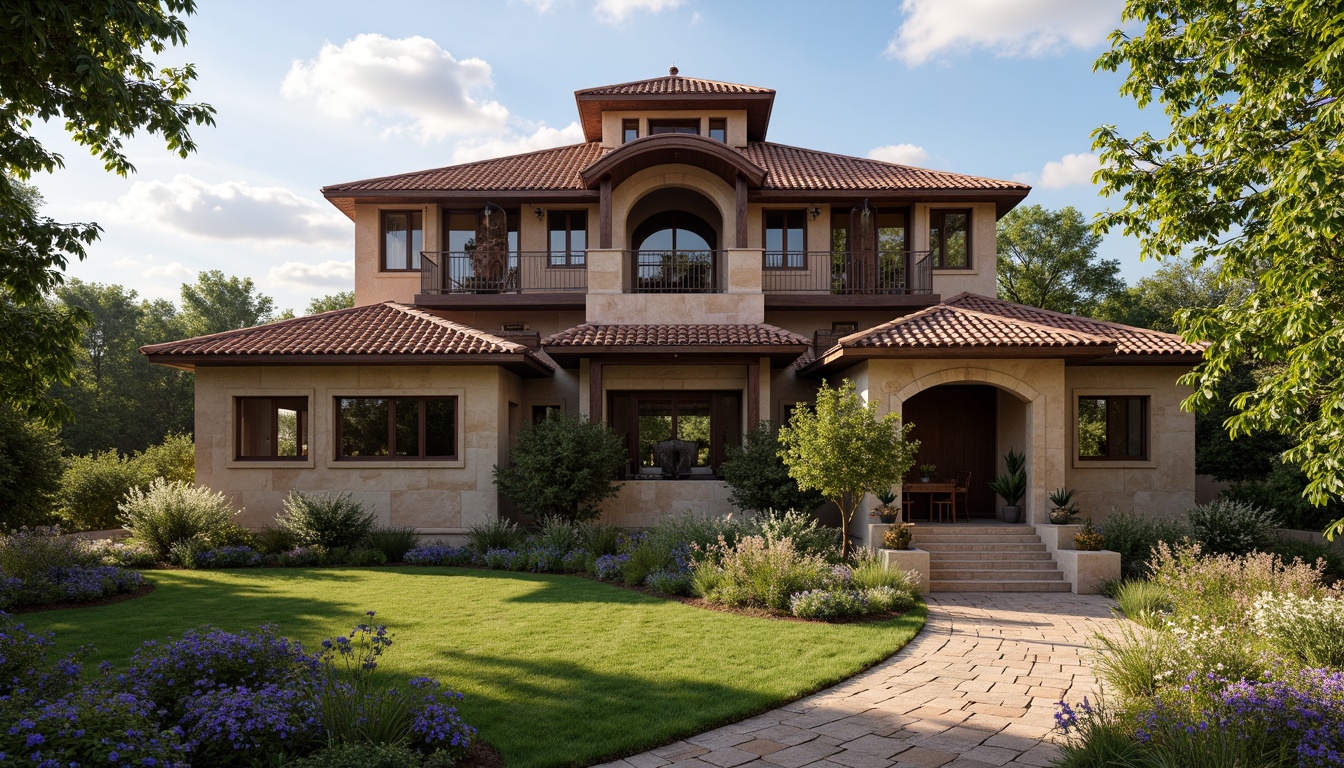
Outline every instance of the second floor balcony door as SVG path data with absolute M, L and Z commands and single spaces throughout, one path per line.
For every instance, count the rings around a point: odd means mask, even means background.
M 713 292 L 717 285 L 717 234 L 711 225 L 696 215 L 683 211 L 669 211 L 650 216 L 635 229 L 633 240 L 634 250 L 634 280 L 636 292 Z

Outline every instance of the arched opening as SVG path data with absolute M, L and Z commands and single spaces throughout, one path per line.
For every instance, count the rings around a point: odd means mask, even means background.
M 708 223 L 694 214 L 678 209 L 655 214 L 644 220 L 635 230 L 632 236 L 634 250 L 647 251 L 717 251 L 717 233 Z
M 719 276 L 718 250 L 721 239 L 723 217 L 715 203 L 700 193 L 686 188 L 668 187 L 652 191 L 631 206 L 626 225 L 632 262 L 633 288 L 634 292 L 713 292 L 718 290 Z

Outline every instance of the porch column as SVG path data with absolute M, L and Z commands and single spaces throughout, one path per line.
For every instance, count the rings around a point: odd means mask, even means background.
M 603 365 L 600 361 L 590 358 L 589 363 L 589 420 L 595 422 L 605 421 L 604 414 L 602 372 Z
M 608 174 L 600 179 L 600 212 L 599 249 L 612 249 L 612 189 L 611 178 Z
M 747 373 L 747 383 L 746 426 L 747 430 L 754 429 L 760 420 L 760 375 L 761 365 L 759 359 L 746 363 Z
M 748 247 L 747 205 L 747 179 L 739 173 L 736 178 L 736 209 L 735 213 L 736 225 L 736 233 L 735 248 L 744 249 Z

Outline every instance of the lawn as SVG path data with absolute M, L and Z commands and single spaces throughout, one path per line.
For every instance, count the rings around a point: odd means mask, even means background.
M 502 754 L 511 768 L 588 765 L 645 749 L 765 710 L 849 676 L 901 648 L 924 624 L 923 607 L 891 621 L 834 625 L 763 619 L 701 609 L 579 577 L 445 568 L 380 568 L 376 569 L 266 569 L 218 572 L 157 571 L 146 574 L 158 587 L 146 597 L 107 606 L 23 615 L 30 629 L 55 631 L 61 653 L 93 644 L 92 662 L 107 660 L 120 666 L 143 640 L 162 639 L 205 624 L 236 631 L 268 622 L 311 648 L 324 638 L 344 633 L 370 609 L 394 633 L 396 642 L 382 666 L 395 676 L 433 676 L 466 695 L 460 712 Z

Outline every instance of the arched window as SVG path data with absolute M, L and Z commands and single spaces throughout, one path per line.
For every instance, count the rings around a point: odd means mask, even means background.
M 711 251 L 716 249 L 717 236 L 713 227 L 699 217 L 684 211 L 667 211 L 651 216 L 635 228 L 633 240 L 635 250 L 644 251 Z

